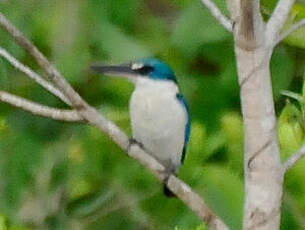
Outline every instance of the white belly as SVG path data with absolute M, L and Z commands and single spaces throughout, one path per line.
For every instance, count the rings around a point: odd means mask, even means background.
M 176 92 L 162 88 L 137 88 L 137 86 L 132 95 L 130 103 L 130 111 L 132 130 L 134 139 L 143 144 L 144 148 L 168 168 L 173 169 L 177 169 L 180 165 L 184 143 L 185 131 L 185 127 L 187 120 L 186 112 L 184 108 L 176 98 Z

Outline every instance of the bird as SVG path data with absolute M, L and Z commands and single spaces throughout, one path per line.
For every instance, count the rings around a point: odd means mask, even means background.
M 95 72 L 113 76 L 124 77 L 134 84 L 134 88 L 129 103 L 129 110 L 131 123 L 132 135 L 130 143 L 137 143 L 146 151 L 165 166 L 168 177 L 172 173 L 177 175 L 178 170 L 184 161 L 189 140 L 191 123 L 188 105 L 182 94 L 180 93 L 177 80 L 174 72 L 167 64 L 160 60 L 155 58 L 144 58 L 139 60 L 130 62 L 126 64 L 114 65 L 104 65 L 98 64 L 90 66 Z M 166 196 L 173 197 L 174 195 L 166 186 L 166 181 L 164 181 L 163 191 Z

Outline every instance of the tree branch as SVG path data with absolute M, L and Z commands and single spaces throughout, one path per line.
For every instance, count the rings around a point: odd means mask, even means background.
M 202 198 L 198 194 L 193 192 L 191 188 L 172 173 L 167 180 L 167 185 L 171 191 L 175 193 L 178 197 L 181 200 L 188 206 L 200 217 L 201 217 L 208 227 L 214 230 L 227 230 L 229 229 L 218 216 L 215 215 L 207 206 Z M 167 179 L 166 168 L 150 155 L 144 152 L 145 151 L 135 144 L 129 148 L 128 154 L 132 157 L 138 160 L 141 164 L 150 169 L 156 176 L 161 181 L 165 181 L 166 177 Z
M 201 0 L 201 1 L 209 10 L 214 17 L 228 32 L 232 32 L 232 27 L 233 25 L 229 18 L 226 17 L 220 10 L 212 0 Z
M 241 106 L 242 110 L 244 133 L 244 169 L 245 193 L 243 215 L 243 230 L 278 230 L 280 225 L 280 214 L 281 208 L 283 176 L 277 137 L 277 127 L 276 119 L 270 74 L 270 60 L 273 47 L 267 44 L 265 33 L 265 26 L 260 11 L 260 0 L 226 0 L 235 8 L 231 8 L 230 12 L 236 14 L 236 21 L 234 29 L 235 47 L 235 51 L 237 62 L 237 68 L 240 87 Z
M 278 38 L 275 42 L 274 46 L 281 42 L 283 40 L 298 29 L 305 25 L 305 18 L 297 22 L 291 26 L 285 31 L 281 33 L 283 34 L 280 34 Z
M 251 51 L 261 46 L 264 40 L 263 36 L 264 32 L 263 21 L 260 11 L 260 4 L 258 0 L 239 0 L 239 1 L 232 0 L 228 0 L 229 5 L 231 10 L 231 14 L 235 14 L 235 36 L 236 45 L 240 48 L 247 51 Z M 236 4 L 236 2 L 239 2 L 240 4 Z
M 48 78 L 61 93 L 70 101 L 72 106 L 78 111 L 81 116 L 91 124 L 94 125 L 107 134 L 124 150 L 127 151 L 129 144 L 129 139 L 114 123 L 110 121 L 105 118 L 92 107 L 88 105 L 72 87 L 61 74 L 47 59 L 17 28 L 7 20 L 5 16 L 0 12 L 0 25 L 8 34 L 12 36 L 19 45 L 24 49 L 36 60 L 38 64 L 46 73 Z
M 0 47 L 0 55 L 3 57 L 9 62 L 17 69 L 26 74 L 29 78 L 33 79 L 33 80 L 44 88 L 51 93 L 56 96 L 64 102 L 69 105 L 71 104 L 62 93 L 49 82 L 45 80 L 40 76 L 28 67 L 24 65 L 15 58 L 4 49 Z
M 87 104 L 74 90 L 58 71 L 55 67 L 53 67 L 45 57 L 28 39 L 23 36 L 21 32 L 8 21 L 3 14 L 0 13 L 0 26 L 5 30 L 15 39 L 17 43 L 33 56 L 42 69 L 46 72 L 49 78 L 53 83 L 71 103 L 72 107 L 76 109 L 79 115 L 91 124 L 94 125 L 109 136 L 117 144 L 132 157 L 137 160 L 143 165 L 151 170 L 157 177 L 163 183 L 167 176 L 166 168 L 150 155 L 147 153 L 137 145 L 130 145 L 128 136 L 117 127 L 113 122 L 106 119 L 92 107 Z M 212 212 L 206 205 L 199 195 L 192 191 L 191 188 L 172 174 L 167 181 L 167 185 L 172 192 L 179 198 L 203 220 L 205 220 L 209 227 L 214 230 L 228 230 L 229 228 L 223 223 L 221 219 Z
M 290 11 L 295 1 L 296 0 L 279 0 L 267 24 L 266 29 L 266 37 L 269 42 L 270 45 L 273 45 L 277 39 L 280 32 L 284 24 L 288 17 Z
M 283 167 L 284 173 L 297 163 L 305 154 L 305 144 L 303 145 L 293 154 L 289 157 L 283 165 Z
M 63 95 L 69 99 L 72 105 L 78 108 L 82 108 L 88 106 L 67 82 L 57 70 L 53 67 L 42 53 L 17 29 L 14 25 L 10 23 L 2 13 L 0 13 L 0 25 L 7 33 L 11 35 L 20 46 L 24 49 L 33 57 L 34 57 L 40 67 L 45 71 L 49 78 L 57 88 L 61 91 Z
M 69 110 L 65 110 L 57 109 L 42 105 L 6 92 L 4 91 L 0 91 L 0 100 L 7 103 L 19 108 L 37 115 L 50 118 L 56 120 L 60 120 L 70 122 L 83 122 L 84 120 L 78 115 L 77 111 Z

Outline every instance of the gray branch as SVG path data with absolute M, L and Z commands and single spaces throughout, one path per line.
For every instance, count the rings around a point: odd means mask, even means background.
M 287 37 L 292 33 L 294 32 L 305 25 L 305 19 L 303 19 L 290 26 L 290 28 L 280 34 L 280 35 L 277 40 L 276 40 L 274 45 L 276 45 L 286 38 Z
M 36 60 L 38 64 L 46 73 L 49 79 L 60 92 L 68 99 L 74 107 L 76 106 L 77 108 L 86 107 L 86 104 L 81 98 L 67 82 L 57 70 L 53 67 L 42 53 L 18 30 L 15 26 L 11 24 L 5 16 L 0 12 L 0 27 L 4 29 L 8 34 L 12 36 L 19 45 L 25 50 Z
M 271 17 L 268 22 L 266 28 L 266 37 L 269 42 L 270 45 L 273 45 L 277 40 L 280 32 L 284 24 L 288 17 L 290 11 L 295 1 L 296 0 L 279 0 L 276 6 L 274 11 L 271 16 Z
M 245 200 L 243 212 L 243 230 L 278 230 L 280 225 L 280 217 L 283 179 L 282 166 L 280 159 L 280 155 L 277 138 L 276 118 L 275 114 L 269 65 L 272 52 L 272 46 L 268 44 L 269 40 L 266 36 L 266 29 L 260 11 L 260 0 L 227 0 L 231 13 L 235 15 L 236 21 L 234 29 L 235 47 L 235 51 L 237 62 L 238 78 L 240 86 L 240 92 L 244 131 L 244 160 Z
M 70 101 L 72 106 L 84 120 L 98 128 L 112 138 L 113 141 L 117 144 L 132 157 L 137 160 L 143 165 L 151 170 L 156 175 L 159 180 L 163 182 L 166 177 L 166 168 L 137 145 L 131 145 L 130 147 L 129 139 L 126 134 L 119 129 L 114 123 L 106 119 L 92 107 L 87 104 L 74 90 L 54 66 L 53 67 L 41 52 L 14 26 L 6 19 L 4 15 L 0 13 L 0 26 L 12 36 L 20 46 L 26 50 L 37 62 L 41 68 L 45 71 L 48 77 L 53 83 L 56 88 Z M 203 220 L 204 220 L 209 227 L 214 230 L 227 230 L 229 229 L 218 216 L 215 215 L 206 205 L 202 198 L 198 195 L 187 185 L 172 174 L 169 178 L 167 185 L 172 192 L 179 198 Z
M 26 74 L 26 76 L 27 76 L 36 82 L 48 91 L 52 93 L 52 94 L 56 96 L 64 102 L 69 105 L 70 105 L 70 103 L 62 93 L 49 82 L 44 79 L 43 78 L 28 67 L 24 65 L 15 58 L 4 49 L 0 47 L 0 55 L 4 58 L 17 69 Z
M 0 91 L 0 101 L 2 101 L 11 105 L 40 116 L 47 117 L 55 120 L 59 120 L 71 122 L 83 122 L 83 120 L 76 111 L 66 110 L 57 109 L 42 105 L 39 104 L 15 95 L 9 93 L 4 91 Z
M 305 153 L 305 144 L 303 145 L 293 154 L 289 157 L 283 165 L 283 168 L 284 172 L 285 172 L 291 168 L 293 166 L 301 159 L 304 157 Z
M 210 11 L 210 12 L 214 17 L 228 32 L 232 32 L 232 23 L 229 18 L 226 17 L 220 10 L 212 0 L 201 0 L 201 1 Z

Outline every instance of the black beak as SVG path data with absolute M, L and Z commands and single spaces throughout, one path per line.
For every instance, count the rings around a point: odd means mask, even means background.
M 137 72 L 133 71 L 135 70 L 132 70 L 130 65 L 126 64 L 116 66 L 110 65 L 102 65 L 96 64 L 98 65 L 92 65 L 91 67 L 95 72 L 100 73 L 112 75 L 121 76 L 133 76 L 137 75 Z

